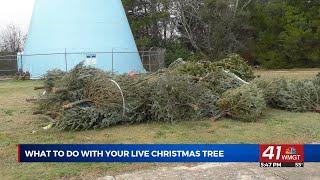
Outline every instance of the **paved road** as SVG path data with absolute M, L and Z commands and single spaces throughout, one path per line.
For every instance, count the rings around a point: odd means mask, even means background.
M 150 170 L 139 171 L 130 173 L 122 174 L 115 176 L 107 176 L 98 180 L 147 180 L 151 179 L 164 180 L 178 180 L 182 179 L 193 180 L 210 180 L 215 179 L 220 180 L 227 179 L 236 180 L 234 179 L 247 180 L 265 179 L 272 180 L 320 180 L 320 164 L 316 164 L 310 163 L 306 164 L 304 168 L 261 168 L 255 163 L 242 163 L 238 164 L 232 163 L 215 163 L 211 164 L 202 164 L 191 167 L 182 166 L 172 167 L 166 167 Z

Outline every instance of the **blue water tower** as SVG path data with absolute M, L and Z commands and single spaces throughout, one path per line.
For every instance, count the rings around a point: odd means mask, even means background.
M 111 71 L 119 73 L 126 73 L 131 71 L 140 72 L 145 72 L 142 64 L 121 0 L 36 0 L 35 2 L 33 14 L 24 51 L 22 56 L 18 57 L 20 68 L 25 72 L 30 72 L 32 79 L 41 78 L 47 71 L 52 69 L 69 70 L 79 63 L 83 62 L 88 65 L 96 67 L 106 71 Z

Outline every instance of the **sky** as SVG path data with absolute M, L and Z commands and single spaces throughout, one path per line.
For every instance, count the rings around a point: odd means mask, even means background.
M 14 24 L 19 26 L 24 30 L 22 31 L 27 31 L 32 14 L 33 6 L 35 0 L 0 0 L 0 29 L 3 29 L 6 25 L 10 24 Z

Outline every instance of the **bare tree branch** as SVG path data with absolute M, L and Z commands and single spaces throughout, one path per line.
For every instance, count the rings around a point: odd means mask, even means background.
M 10 52 L 19 52 L 23 51 L 23 48 L 26 37 L 26 34 L 22 31 L 20 27 L 15 25 L 8 25 L 0 34 L 1 47 L 0 48 L 1 51 Z

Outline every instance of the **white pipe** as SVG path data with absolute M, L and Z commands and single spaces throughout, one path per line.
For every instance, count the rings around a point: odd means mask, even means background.
M 250 84 L 250 83 L 245 81 L 235 74 L 229 71 L 224 70 L 224 72 L 232 76 L 238 80 L 245 84 Z
M 108 79 L 115 84 L 116 84 L 116 85 L 120 91 L 122 97 L 123 105 L 123 116 L 125 116 L 125 112 L 126 108 L 124 95 L 122 90 L 119 84 L 115 81 L 111 79 Z

